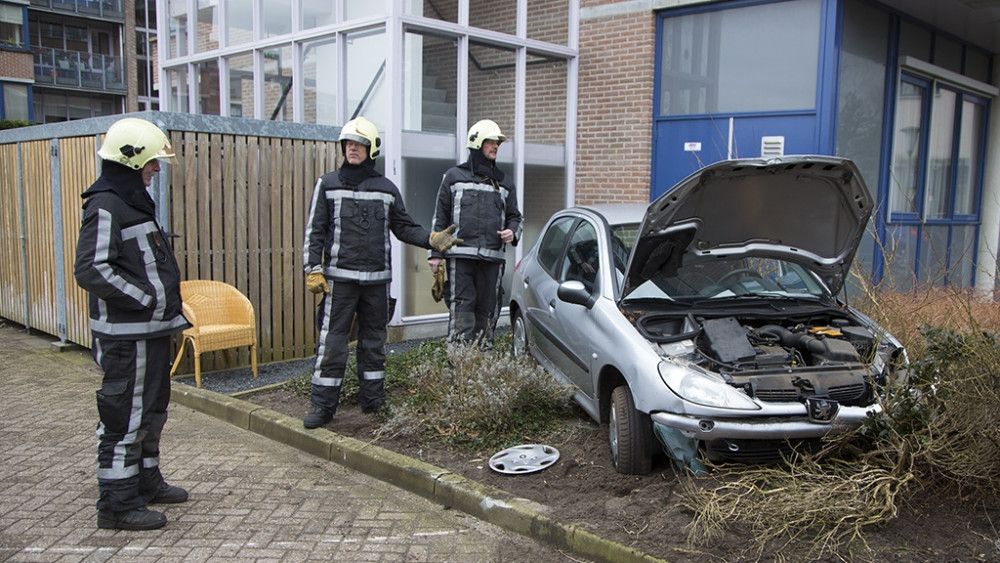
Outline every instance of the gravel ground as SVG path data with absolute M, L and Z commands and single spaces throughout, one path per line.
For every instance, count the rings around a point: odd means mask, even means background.
M 258 365 L 258 377 L 254 378 L 250 367 L 229 370 L 209 372 L 202 372 L 202 388 L 219 393 L 229 395 L 287 381 L 298 377 L 311 371 L 314 363 L 314 357 L 297 360 Z M 195 386 L 194 374 L 179 374 L 174 377 L 175 381 L 189 385 Z
M 222 394 L 231 395 L 290 380 L 311 372 L 315 361 L 314 357 L 296 360 L 258 365 L 258 377 L 254 378 L 250 367 L 229 370 L 209 372 L 202 371 L 202 388 Z M 429 339 L 396 342 L 386 345 L 386 354 L 400 353 Z M 195 385 L 194 374 L 178 374 L 173 379 L 177 382 L 193 386 Z

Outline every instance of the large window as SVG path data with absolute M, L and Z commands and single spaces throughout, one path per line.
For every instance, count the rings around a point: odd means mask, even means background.
M 300 104 L 303 109 L 303 118 L 305 122 L 329 125 L 339 124 L 337 107 L 338 95 L 338 64 L 336 38 L 325 38 L 308 42 L 303 45 L 303 61 L 302 70 L 303 74 L 302 99 Z
M 986 98 L 953 85 L 908 71 L 903 73 L 898 90 L 893 145 L 889 200 L 890 215 L 885 246 L 889 280 L 895 289 L 906 290 L 916 287 L 952 285 L 968 286 L 973 280 L 975 242 L 977 233 L 985 132 Z
M 170 28 L 157 36 L 158 57 L 150 57 L 163 68 L 162 110 L 330 125 L 329 138 L 335 138 L 341 124 L 363 115 L 377 126 L 383 145 L 376 166 L 399 186 L 411 215 L 419 223 L 429 227 L 442 175 L 448 168 L 468 158 L 464 131 L 479 119 L 496 120 L 508 138 L 497 155 L 502 170 L 514 180 L 525 226 L 518 248 L 508 248 L 504 283 L 508 287 L 516 258 L 530 247 L 545 220 L 567 204 L 573 177 L 566 164 L 573 159 L 566 141 L 575 137 L 570 88 L 577 73 L 571 15 L 578 7 L 569 0 L 539 0 L 494 2 L 351 0 L 324 2 L 308 0 L 166 0 L 159 5 Z M 393 293 L 400 296 L 398 311 L 406 323 L 448 315 L 444 305 L 427 299 L 431 281 L 425 249 L 395 242 L 393 248 L 394 266 Z
M 159 110 L 158 95 L 158 78 L 156 74 L 155 55 L 156 29 L 156 3 L 152 0 L 138 0 L 136 4 L 136 62 L 139 110 Z
M 112 115 L 122 113 L 124 109 L 121 99 L 110 96 L 98 95 L 68 95 L 57 92 L 46 92 L 36 88 L 32 94 L 32 99 L 35 121 L 39 123 L 50 123 L 101 116 Z
M 660 60 L 660 114 L 666 116 L 810 109 L 815 108 L 819 45 L 817 31 L 820 27 L 821 0 L 799 0 L 712 11 L 665 19 L 663 23 Z
M 2 97 L 2 113 L 0 113 L 0 118 L 9 120 L 30 121 L 29 103 L 28 86 L 24 84 L 0 83 L 2 86 Z
M 348 119 L 358 116 L 363 116 L 377 124 L 385 123 L 386 71 L 386 40 L 384 28 L 365 30 L 351 33 L 347 35 L 346 63 Z
M 456 43 L 453 38 L 407 32 L 404 43 L 404 130 L 438 132 L 452 134 L 456 132 L 457 114 L 457 64 Z
M 23 6 L 0 3 L 0 45 L 10 47 L 24 47 L 24 22 L 25 12 Z

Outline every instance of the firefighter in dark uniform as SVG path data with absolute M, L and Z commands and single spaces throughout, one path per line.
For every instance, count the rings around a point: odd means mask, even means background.
M 188 499 L 187 490 L 166 484 L 159 469 L 159 445 L 170 396 L 171 336 L 190 326 L 182 314 L 179 269 L 169 239 L 156 221 L 154 203 L 146 189 L 160 170 L 159 159 L 175 162 L 168 138 L 152 123 L 138 118 L 124 118 L 114 123 L 107 132 L 98 155 L 103 159 L 100 177 L 83 195 L 84 205 L 74 270 L 76 282 L 89 293 L 90 321 L 93 357 L 103 371 L 103 380 L 96 399 L 100 420 L 97 430 L 98 528 L 141 530 L 161 528 L 167 521 L 163 513 L 147 509 L 149 503 L 180 503 Z
M 496 166 L 497 149 L 506 138 L 497 124 L 490 120 L 481 120 L 468 129 L 469 160 L 446 171 L 439 189 L 432 228 L 439 229 L 444 225 L 457 225 L 456 233 L 464 242 L 445 252 L 431 251 L 428 258 L 429 267 L 435 273 L 439 267 L 447 267 L 449 306 L 449 342 L 479 342 L 484 349 L 492 347 L 493 333 L 502 303 L 501 297 L 506 245 L 516 245 L 521 238 L 522 222 L 513 179 Z
M 311 381 L 311 412 L 303 418 L 304 428 L 315 428 L 330 422 L 339 404 L 341 387 L 348 357 L 348 344 L 353 320 L 357 326 L 357 366 L 359 381 L 359 401 L 363 412 L 377 412 L 384 402 L 385 346 L 390 310 L 389 285 L 392 277 L 390 232 L 403 242 L 420 247 L 446 249 L 458 242 L 452 235 L 455 226 L 432 233 L 415 222 L 407 212 L 398 188 L 374 168 L 381 143 L 375 125 L 361 116 L 350 121 L 343 127 L 339 138 L 345 160 L 339 169 L 321 176 L 315 187 L 307 223 L 304 256 L 308 290 L 324 294 L 317 313 L 318 340 L 316 361 Z

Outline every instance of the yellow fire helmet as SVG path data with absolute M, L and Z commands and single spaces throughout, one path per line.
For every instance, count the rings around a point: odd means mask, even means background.
M 377 127 L 370 121 L 363 117 L 357 117 L 347 122 L 342 128 L 339 139 L 341 142 L 349 140 L 360 143 L 369 147 L 369 155 L 372 160 L 378 157 L 381 140 L 378 136 Z
M 471 149 L 480 149 L 484 140 L 494 140 L 501 143 L 508 139 L 502 132 L 499 126 L 492 120 L 485 119 L 477 122 L 469 129 L 467 147 Z
M 177 162 L 172 148 L 166 135 L 154 124 L 146 120 L 138 118 L 124 118 L 111 125 L 106 134 L 98 153 L 101 158 L 119 163 L 135 170 L 140 170 L 150 161 L 154 159 L 161 159 L 173 163 Z

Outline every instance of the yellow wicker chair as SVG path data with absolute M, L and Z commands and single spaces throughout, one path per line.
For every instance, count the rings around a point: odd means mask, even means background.
M 193 326 L 182 332 L 182 341 L 170 373 L 172 378 L 178 366 L 188 342 L 192 345 L 196 385 L 201 388 L 201 375 L 200 354 L 213 351 L 223 351 L 227 363 L 231 363 L 230 349 L 249 345 L 253 375 L 257 378 L 257 348 L 255 318 L 253 307 L 248 298 L 233 286 L 222 282 L 206 280 L 190 280 L 181 282 L 181 290 L 184 315 Z

